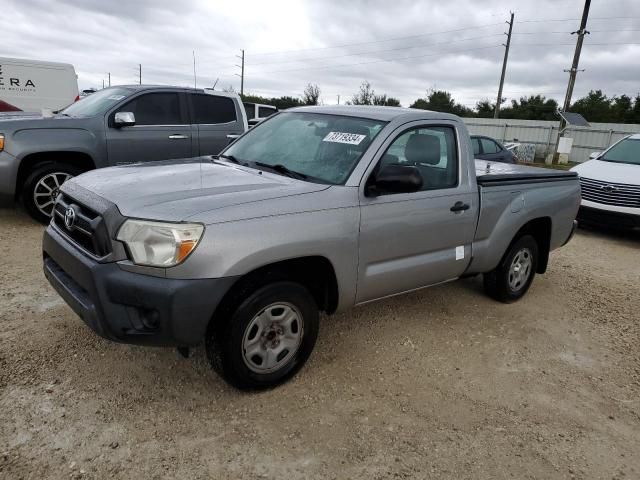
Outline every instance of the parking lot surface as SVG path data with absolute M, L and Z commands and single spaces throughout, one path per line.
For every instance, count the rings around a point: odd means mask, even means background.
M 260 393 L 243 393 L 229 387 L 211 371 L 200 348 L 187 360 L 173 350 L 120 345 L 100 339 L 85 326 L 48 285 L 42 273 L 40 245 L 42 229 L 21 212 L 0 209 L 0 238 L 3 254 L 0 266 L 0 478 L 210 478 L 221 479 L 472 478 L 640 478 L 640 235 L 581 230 L 568 246 L 552 254 L 548 274 L 537 277 L 527 297 L 513 305 L 498 304 L 483 295 L 480 279 L 469 279 L 364 306 L 322 321 L 318 343 L 309 363 L 292 381 L 276 389 Z

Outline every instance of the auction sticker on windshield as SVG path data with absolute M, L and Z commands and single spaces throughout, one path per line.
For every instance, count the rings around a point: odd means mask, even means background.
M 357 134 L 340 132 L 330 132 L 324 137 L 323 141 L 326 142 L 342 143 L 346 144 L 359 145 L 366 137 L 366 135 Z

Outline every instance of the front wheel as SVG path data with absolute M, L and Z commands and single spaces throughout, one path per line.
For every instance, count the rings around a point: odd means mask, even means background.
M 504 303 L 510 303 L 518 300 L 528 291 L 536 272 L 538 260 L 538 246 L 536 240 L 531 235 L 524 235 L 515 241 L 510 247 L 506 255 L 496 269 L 484 275 L 484 289 L 489 296 Z
M 296 373 L 304 364 L 312 352 L 318 334 L 319 318 L 318 308 L 314 299 L 308 290 L 298 283 L 284 281 L 272 283 L 257 289 L 241 302 L 234 311 L 223 313 L 221 318 L 216 318 L 207 333 L 206 344 L 207 356 L 211 365 L 230 384 L 241 389 L 262 389 L 272 387 L 284 382 Z
M 73 166 L 66 164 L 52 161 L 37 166 L 30 174 L 27 178 L 23 186 L 22 195 L 22 200 L 25 208 L 31 217 L 42 223 L 48 223 L 53 213 L 54 204 L 60 188 L 65 181 L 81 173 L 81 170 Z

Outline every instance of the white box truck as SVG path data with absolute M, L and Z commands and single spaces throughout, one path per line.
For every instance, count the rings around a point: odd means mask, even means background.
M 0 57 L 0 112 L 14 111 L 37 112 L 44 110 L 57 111 L 71 104 L 79 98 L 79 93 L 75 68 L 69 64 Z

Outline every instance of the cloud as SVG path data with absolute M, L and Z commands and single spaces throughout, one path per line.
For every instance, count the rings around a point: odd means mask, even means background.
M 193 85 L 193 52 L 195 51 L 198 86 L 239 87 L 239 49 L 246 49 L 246 92 L 267 95 L 300 95 L 308 81 L 320 85 L 324 103 L 348 100 L 366 78 L 377 92 L 397 97 L 407 106 L 431 87 L 451 91 L 459 102 L 472 106 L 482 98 L 495 98 L 503 56 L 508 6 L 497 0 L 484 1 L 481 8 L 472 0 L 431 1 L 399 0 L 388 2 L 330 0 L 230 1 L 184 0 L 178 4 L 168 0 L 145 0 L 127 3 L 98 0 L 6 0 L 5 11 L 12 12 L 11 21 L 4 24 L 0 55 L 74 63 L 81 88 L 100 87 L 110 71 L 112 84 L 137 83 L 140 63 L 145 83 Z M 563 98 L 574 48 L 575 36 L 569 33 L 577 29 L 582 6 L 574 0 L 525 0 L 518 2 L 504 93 L 509 98 L 540 93 L 559 100 Z M 640 34 L 637 30 L 640 6 L 633 0 L 613 0 L 592 6 L 588 28 L 592 33 L 586 37 L 574 99 L 597 87 L 609 95 L 638 94 L 640 44 Z

